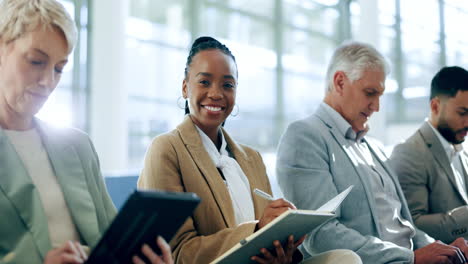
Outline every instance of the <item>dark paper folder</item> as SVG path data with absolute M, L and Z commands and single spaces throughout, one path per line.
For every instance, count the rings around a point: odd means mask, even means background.
M 341 203 L 349 193 L 354 186 L 350 186 L 345 190 L 316 210 L 291 210 L 287 211 L 269 223 L 264 227 L 241 241 L 229 250 L 212 262 L 210 264 L 221 264 L 244 263 L 254 264 L 250 257 L 260 254 L 260 249 L 265 248 L 273 252 L 273 240 L 279 240 L 284 246 L 287 242 L 288 235 L 293 235 L 296 240 L 308 233 L 326 221 L 335 217 L 335 212 Z
M 132 263 L 131 258 L 135 255 L 141 256 L 141 247 L 145 242 L 152 247 L 155 252 L 160 253 L 159 249 L 156 245 L 156 237 L 159 235 L 169 242 L 180 227 L 191 214 L 201 200 L 194 193 L 181 193 L 146 191 L 135 191 L 129 197 L 116 217 L 90 255 L 86 263 L 89 264 L 124 264 Z

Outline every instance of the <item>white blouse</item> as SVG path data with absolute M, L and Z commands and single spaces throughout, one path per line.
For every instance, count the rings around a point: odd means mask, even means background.
M 255 217 L 253 202 L 250 190 L 250 185 L 248 179 L 235 159 L 230 156 L 227 147 L 227 143 L 224 137 L 223 133 L 221 133 L 221 138 L 222 142 L 220 150 L 219 152 L 218 150 L 213 142 L 200 128 L 196 127 L 200 135 L 203 144 L 211 159 L 217 168 L 220 169 L 225 179 L 225 183 L 228 189 L 233 205 L 236 222 L 238 225 L 245 222 L 254 221 Z

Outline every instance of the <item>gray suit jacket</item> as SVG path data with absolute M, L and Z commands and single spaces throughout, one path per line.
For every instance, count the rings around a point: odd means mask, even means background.
M 97 156 L 92 143 L 86 135 L 76 129 L 59 129 L 50 127 L 39 120 L 35 120 L 53 169 L 64 194 L 65 199 L 82 240 L 81 242 L 91 247 L 95 245 L 115 215 L 115 208 L 106 190 L 100 171 Z M 51 248 L 47 220 L 38 192 L 14 147 L 9 141 L 1 128 L 0 130 L 0 263 L 42 263 L 45 256 Z
M 430 235 L 447 243 L 449 243 L 461 236 L 468 237 L 468 206 L 468 199 L 461 187 L 457 185 L 449 160 L 443 147 L 433 130 L 427 122 L 424 123 L 415 134 L 414 134 L 403 143 L 396 146 L 393 152 L 390 160 L 390 164 L 396 172 L 399 178 L 401 185 L 406 196 L 411 213 L 416 226 Z M 462 161 L 465 171 L 468 171 L 468 154 L 466 150 L 461 153 Z M 462 207 L 455 210 L 451 210 L 458 207 Z
M 287 199 L 291 200 L 300 209 L 315 209 L 351 185 L 355 186 L 339 209 L 337 218 L 327 222 L 311 232 L 303 244 L 303 250 L 312 255 L 334 249 L 349 249 L 354 251 L 360 256 L 364 263 L 413 263 L 414 253 L 410 250 L 380 239 L 381 230 L 378 224 L 379 220 L 375 207 L 375 200 L 367 175 L 356 161 L 355 155 L 346 139 L 340 134 L 328 113 L 320 106 L 315 114 L 305 119 L 292 123 L 283 136 L 279 146 L 277 165 L 277 175 L 280 186 Z M 403 193 L 395 176 L 385 163 L 386 157 L 376 143 L 366 139 L 369 148 L 391 177 L 394 183 L 402 204 L 402 217 L 411 222 L 411 216 L 406 204 Z M 432 242 L 431 238 L 418 230 L 413 240 L 416 248 L 422 247 Z

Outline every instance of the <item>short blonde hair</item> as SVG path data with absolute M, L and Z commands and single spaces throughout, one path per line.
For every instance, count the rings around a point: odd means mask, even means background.
M 6 43 L 13 41 L 20 37 L 26 33 L 34 30 L 41 26 L 48 29 L 55 28 L 53 27 L 60 29 L 64 35 L 67 43 L 69 54 L 73 49 L 76 42 L 77 34 L 76 27 L 72 19 L 62 4 L 55 0 L 0 0 L 0 41 Z

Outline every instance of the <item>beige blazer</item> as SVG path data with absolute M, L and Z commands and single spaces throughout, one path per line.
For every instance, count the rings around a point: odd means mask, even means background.
M 229 249 L 241 240 L 254 232 L 256 222 L 245 223 L 237 226 L 235 220 L 234 211 L 228 190 L 225 185 L 222 178 L 205 149 L 197 130 L 190 117 L 188 115 L 181 124 L 173 131 L 156 137 L 147 151 L 143 170 L 138 181 L 138 187 L 144 189 L 159 189 L 171 191 L 196 193 L 202 200 L 192 217 L 188 219 L 170 243 L 176 263 L 208 263 Z M 256 187 L 271 194 L 271 188 L 262 159 L 259 153 L 248 147 L 235 143 L 223 129 L 228 146 L 242 169 L 249 180 L 251 191 Z M 254 203 L 256 220 L 261 217 L 267 201 L 252 194 Z

